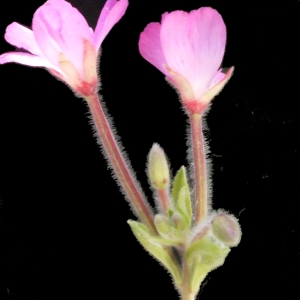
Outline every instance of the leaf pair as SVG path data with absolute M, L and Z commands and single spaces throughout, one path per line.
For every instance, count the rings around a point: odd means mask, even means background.
M 168 245 L 168 241 L 164 240 L 163 238 L 152 236 L 149 231 L 147 227 L 143 224 L 132 220 L 128 220 L 128 224 L 129 224 L 134 234 L 137 239 L 146 250 L 160 262 L 164 265 L 166 269 L 170 272 L 174 280 L 176 286 L 180 285 L 182 280 L 181 271 L 177 264 L 174 261 L 170 255 L 169 249 L 161 245 Z
M 230 248 L 225 245 L 221 243 L 217 243 L 213 238 L 207 235 L 198 240 L 192 243 L 189 247 L 186 252 L 186 258 L 187 262 L 190 272 L 191 280 L 190 278 L 191 289 L 193 293 L 197 293 L 201 283 L 208 273 L 214 269 L 220 266 L 224 263 L 226 257 L 230 251 Z

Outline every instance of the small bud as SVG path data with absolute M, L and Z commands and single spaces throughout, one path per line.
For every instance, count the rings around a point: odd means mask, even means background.
M 154 218 L 154 222 L 157 229 L 160 234 L 165 237 L 169 237 L 168 236 L 171 230 L 171 225 L 169 219 L 165 216 L 160 214 L 156 214 Z
M 182 219 L 182 216 L 179 212 L 175 212 L 172 217 L 171 219 L 173 222 L 175 226 L 176 228 Z
M 214 236 L 225 244 L 231 247 L 237 246 L 239 244 L 241 237 L 241 230 L 239 225 L 236 219 L 232 216 L 224 214 L 220 214 L 215 217 L 212 223 L 212 228 L 213 234 Z
M 162 238 L 173 242 L 174 243 L 180 243 L 184 240 L 184 235 L 183 230 L 179 229 L 177 225 L 178 224 L 172 224 L 174 221 L 174 217 L 171 221 L 168 217 L 160 214 L 156 214 L 154 218 L 154 222 L 157 230 Z M 178 220 L 181 224 L 178 225 L 182 225 L 182 219 Z M 173 217 L 176 216 L 177 213 L 174 213 Z
M 168 164 L 167 159 L 163 150 L 159 145 L 155 143 L 152 147 L 149 154 L 148 159 L 148 176 L 152 186 L 157 190 L 162 190 L 168 187 L 170 178 L 169 172 L 169 168 Z

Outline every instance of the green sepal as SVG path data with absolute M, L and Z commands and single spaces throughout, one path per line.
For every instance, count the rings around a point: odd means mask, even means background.
M 160 262 L 164 265 L 166 269 L 170 272 L 175 282 L 176 286 L 180 285 L 182 280 L 180 271 L 178 267 L 167 252 L 162 245 L 157 242 L 157 238 L 150 235 L 148 228 L 144 224 L 131 220 L 127 221 L 131 228 L 134 234 L 137 239 L 146 250 Z

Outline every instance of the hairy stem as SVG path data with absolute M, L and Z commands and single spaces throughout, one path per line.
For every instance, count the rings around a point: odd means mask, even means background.
M 204 142 L 203 134 L 202 129 L 202 115 L 200 114 L 194 113 L 190 115 L 191 129 L 191 137 L 192 145 L 194 170 L 195 182 L 195 208 L 196 224 L 205 219 L 207 215 L 207 179 L 206 160 Z
M 162 210 L 165 215 L 168 215 L 168 210 L 171 206 L 171 202 L 170 197 L 168 190 L 168 188 L 164 188 L 166 189 L 157 190 L 157 196 L 159 200 L 161 207 Z
M 181 300 L 195 300 L 195 295 L 192 293 L 190 285 L 191 284 L 190 279 L 191 281 L 190 274 L 190 270 L 189 270 L 185 256 L 185 254 L 182 255 L 184 255 L 182 262 L 182 270 L 183 280 L 181 286 L 179 287 L 181 298 Z M 186 251 L 184 249 L 183 253 Z
M 131 169 L 129 162 L 125 160 L 104 112 L 97 94 L 94 94 L 85 98 L 90 110 L 96 129 L 101 141 L 103 148 L 115 174 L 122 188 L 125 195 L 129 200 L 138 216 L 145 225 L 154 233 L 156 233 L 156 229 L 154 223 L 153 213 L 139 184 L 136 179 L 134 174 Z

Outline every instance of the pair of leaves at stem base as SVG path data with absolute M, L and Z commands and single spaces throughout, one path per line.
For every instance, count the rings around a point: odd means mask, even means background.
M 183 166 L 178 172 L 174 180 L 172 188 L 172 195 L 174 207 L 170 209 L 167 216 L 159 214 L 155 216 L 155 224 L 159 235 L 156 236 L 150 233 L 149 229 L 142 223 L 130 220 L 128 222 L 136 238 L 148 252 L 164 265 L 166 269 L 170 272 L 173 278 L 175 286 L 179 288 L 182 283 L 183 277 L 182 263 L 187 265 L 189 276 L 189 281 L 191 292 L 195 294 L 198 292 L 200 284 L 209 272 L 214 269 L 223 264 L 226 257 L 230 250 L 226 245 L 214 238 L 211 230 L 206 230 L 205 234 L 200 234 L 199 238 L 195 240 L 189 241 L 192 218 L 192 207 L 190 193 L 185 170 Z M 172 247 L 178 250 L 180 261 L 177 261 L 172 254 Z
M 192 293 L 195 294 L 198 292 L 200 285 L 203 280 L 210 271 L 222 265 L 223 265 L 225 259 L 230 250 L 227 246 L 217 243 L 210 236 L 204 237 L 190 245 L 185 253 L 183 253 L 184 257 L 181 257 L 181 261 L 185 259 L 189 270 L 190 278 L 190 288 Z M 170 272 L 174 281 L 176 287 L 180 287 L 183 279 L 181 266 L 173 259 L 170 248 L 169 246 L 165 246 L 162 238 L 151 235 L 147 227 L 143 224 L 139 222 L 129 220 L 128 223 L 137 239 L 148 252 L 164 265 L 166 269 Z

